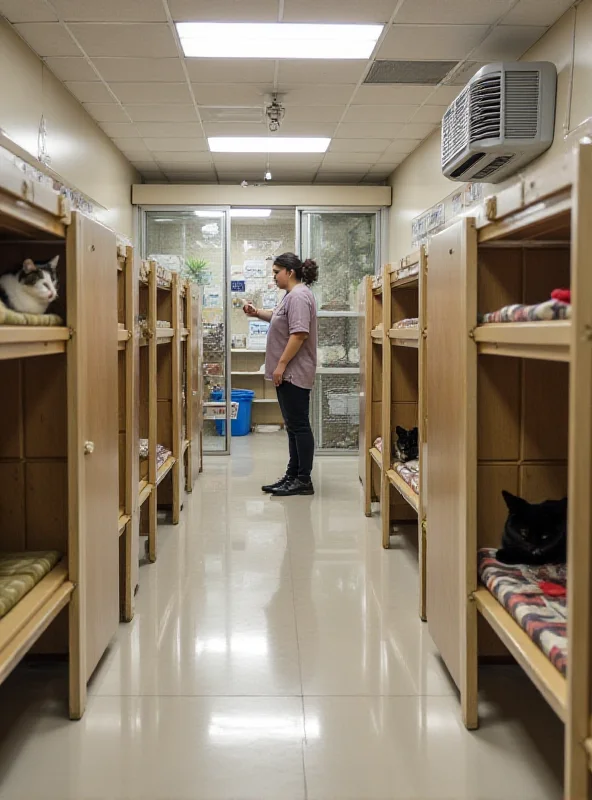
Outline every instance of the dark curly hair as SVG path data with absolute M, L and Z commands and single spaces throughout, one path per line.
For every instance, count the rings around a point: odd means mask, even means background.
M 315 260 L 306 259 L 303 263 L 298 256 L 293 253 L 285 253 L 278 256 L 274 259 L 274 264 L 278 266 L 294 272 L 297 280 L 302 282 L 309 287 L 318 280 L 318 266 Z

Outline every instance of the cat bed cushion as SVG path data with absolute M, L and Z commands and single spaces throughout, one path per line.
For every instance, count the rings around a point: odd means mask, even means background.
M 157 469 L 161 468 L 167 460 L 168 458 L 172 456 L 172 452 L 163 446 L 164 445 L 157 444 L 156 449 L 156 457 Z M 148 443 L 148 439 L 139 439 L 139 455 L 140 459 L 144 460 L 148 458 L 149 450 Z
M 515 565 L 505 565 L 495 559 L 496 549 L 486 548 L 478 552 L 478 571 L 481 582 L 493 595 L 560 672 L 565 676 L 567 669 L 567 608 L 566 597 L 558 592 L 546 593 L 544 585 L 566 586 L 567 572 L 567 564 L 550 564 L 539 566 Z
M 571 318 L 571 305 L 554 299 L 552 299 L 541 303 L 533 305 L 525 305 L 515 304 L 506 306 L 496 311 L 490 312 L 478 316 L 478 324 L 513 322 L 524 322 L 543 321 L 566 320 Z
M 374 446 L 378 451 L 382 452 L 382 439 L 383 438 L 379 437 L 374 441 Z
M 393 468 L 394 470 L 416 494 L 419 494 L 419 464 L 418 460 L 412 460 L 408 462 L 393 462 Z
M 0 554 L 0 619 L 4 616 L 38 583 L 54 568 L 61 558 L 61 554 L 56 551 L 43 551 L 39 552 L 6 553 Z
M 407 318 L 397 322 L 393 325 L 393 329 L 418 328 L 419 324 L 418 318 Z
M 58 315 L 52 314 L 43 314 L 21 313 L 8 308 L 0 301 L 0 325 L 56 327 L 63 326 L 63 321 Z

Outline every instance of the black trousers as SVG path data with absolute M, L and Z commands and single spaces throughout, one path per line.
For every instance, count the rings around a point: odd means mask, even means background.
M 314 455 L 314 438 L 309 420 L 310 398 L 311 391 L 285 381 L 276 388 L 280 408 L 288 435 L 289 443 L 289 461 L 286 474 L 292 477 L 297 477 L 306 482 L 310 481 Z

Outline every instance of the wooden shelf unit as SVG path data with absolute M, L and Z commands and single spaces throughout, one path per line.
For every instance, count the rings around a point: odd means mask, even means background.
M 139 508 L 139 537 L 147 537 L 147 557 L 150 562 L 156 561 L 157 509 L 156 480 L 157 476 L 156 450 L 157 440 L 157 340 L 155 333 L 157 317 L 157 287 L 155 262 L 143 262 L 144 273 L 148 277 L 138 280 L 139 298 L 138 302 L 139 314 L 143 320 L 143 324 L 138 332 L 139 346 L 139 439 L 148 440 L 148 459 L 139 458 L 138 504 Z
M 4 429 L 0 451 L 0 550 L 13 552 L 56 550 L 62 553 L 62 560 L 0 620 L 0 681 L 4 680 L 27 653 L 69 653 L 69 715 L 76 720 L 84 714 L 88 681 L 118 627 L 119 615 L 117 443 L 117 365 L 116 273 L 111 267 L 115 243 L 115 236 L 97 222 L 70 211 L 66 201 L 53 191 L 29 180 L 7 157 L 0 155 L 0 252 L 3 269 L 8 269 L 28 258 L 45 261 L 59 254 L 59 297 L 51 311 L 65 319 L 64 328 L 0 327 L 0 375 L 3 387 L 0 406 Z
M 425 462 L 427 428 L 425 423 L 427 328 L 427 257 L 425 247 L 401 260 L 398 264 L 386 268 L 382 284 L 391 288 L 384 293 L 383 310 L 386 341 L 394 346 L 385 348 L 383 359 L 382 409 L 382 425 L 383 445 L 381 500 L 382 516 L 382 543 L 384 548 L 389 548 L 394 525 L 407 524 L 416 520 L 418 525 L 419 587 L 419 615 L 425 621 L 426 575 L 426 513 L 421 490 L 421 475 Z M 418 495 L 396 472 L 393 465 L 393 454 L 397 425 L 409 429 L 418 426 L 420 474 L 420 489 Z M 418 318 L 418 327 L 394 327 L 400 321 Z
M 135 322 L 138 311 L 137 275 L 133 247 L 118 244 L 117 252 L 118 342 L 119 469 L 119 518 L 120 608 L 121 620 L 128 622 L 133 618 L 135 592 L 139 582 L 139 562 L 138 493 L 139 475 L 138 452 L 139 426 L 137 409 L 139 404 L 139 345 L 135 330 Z
M 255 396 L 252 408 L 252 424 L 275 424 L 283 426 L 283 420 L 278 401 L 275 387 L 271 381 L 266 381 L 264 372 L 260 371 L 260 367 L 265 361 L 265 351 L 235 348 L 231 352 L 231 379 L 232 389 L 245 389 L 255 391 Z
M 592 799 L 592 779 L 590 774 L 592 690 L 592 574 L 589 566 L 592 550 L 592 336 L 592 272 L 589 268 L 592 204 L 592 146 L 583 139 L 557 164 L 529 175 L 487 202 L 487 209 L 454 224 L 431 239 L 428 307 L 430 338 L 428 361 L 428 414 L 430 433 L 427 488 L 430 517 L 427 594 L 428 623 L 431 635 L 461 693 L 463 719 L 468 728 L 478 727 L 478 657 L 511 653 L 566 726 L 564 797 Z M 499 547 L 507 511 L 500 494 L 503 488 L 532 502 L 568 496 L 568 671 L 565 679 L 487 589 L 478 583 L 477 552 L 480 547 Z M 477 315 L 516 302 L 533 303 L 545 300 L 554 287 L 572 288 L 572 320 L 562 323 L 524 323 L 475 326 Z
M 365 296 L 364 305 L 365 314 L 364 337 L 361 341 L 364 352 L 361 360 L 364 366 L 363 387 L 364 397 L 360 417 L 360 423 L 363 428 L 360 432 L 360 440 L 364 445 L 364 474 L 362 482 L 364 489 L 364 506 L 366 517 L 372 514 L 372 503 L 381 501 L 382 467 L 382 457 L 375 446 L 376 439 L 382 436 L 382 401 L 383 357 L 387 349 L 384 345 L 382 274 L 379 276 L 366 276 L 363 283 Z

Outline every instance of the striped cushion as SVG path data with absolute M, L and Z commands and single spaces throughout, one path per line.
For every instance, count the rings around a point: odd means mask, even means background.
M 39 552 L 8 553 L 0 554 L 0 619 L 4 616 L 38 583 L 54 568 L 61 558 L 60 552 L 55 551 L 43 551 Z

